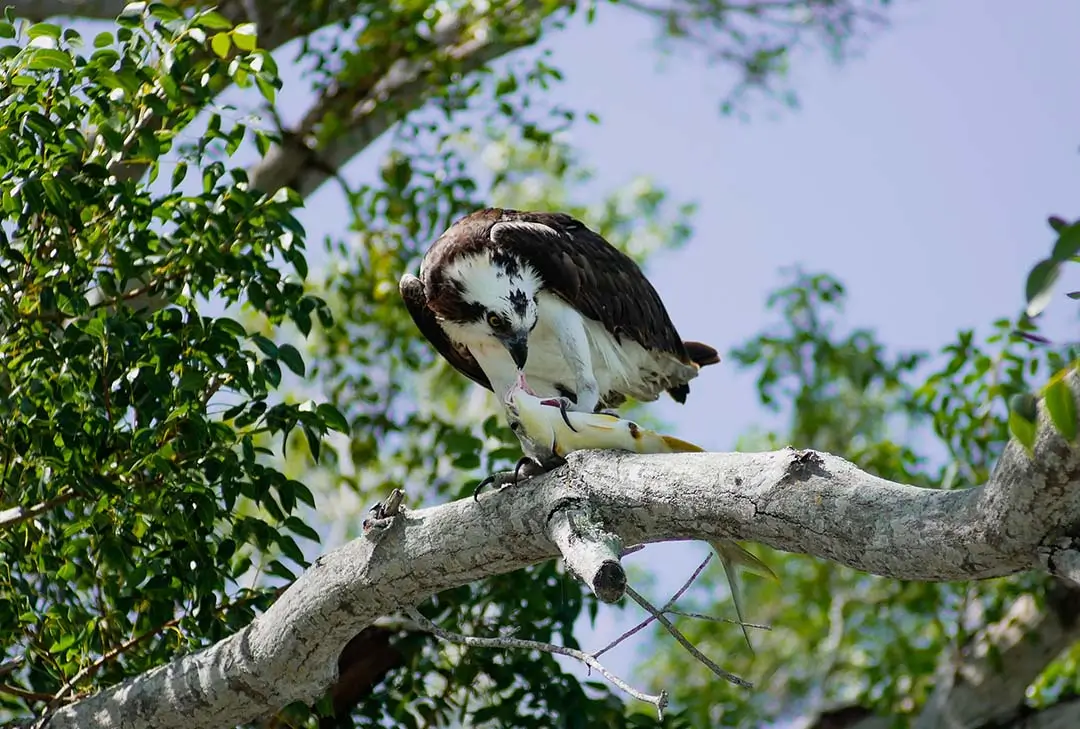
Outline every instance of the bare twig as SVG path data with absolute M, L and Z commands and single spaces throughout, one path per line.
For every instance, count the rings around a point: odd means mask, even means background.
M 685 649 L 718 676 L 736 685 L 752 689 L 753 684 L 738 676 L 724 670 L 702 653 L 654 606 L 645 598 L 628 585 L 626 589 L 627 594 L 642 607 L 654 616 Z
M 8 684 L 0 684 L 0 693 L 6 693 L 21 698 L 25 700 L 38 702 L 51 700 L 52 696 L 48 694 L 30 691 Z
M 23 665 L 25 659 L 21 656 L 18 656 L 9 661 L 0 665 L 0 678 L 13 672 Z
M 65 490 L 55 497 L 26 508 L 20 507 L 14 507 L 0 512 L 0 530 L 9 528 L 34 518 L 56 507 L 64 504 L 76 497 L 76 493 L 71 490 Z
M 182 615 L 165 622 L 141 634 L 135 636 L 104 653 L 92 663 L 84 667 L 68 680 L 55 697 L 49 697 L 54 707 L 59 704 L 74 691 L 79 682 L 95 673 L 105 664 L 148 639 L 161 634 L 165 631 L 178 625 L 186 615 Z M 216 615 L 256 599 L 259 595 L 250 595 L 223 604 L 215 609 Z M 274 591 L 275 598 L 287 589 L 288 585 L 284 585 Z
M 669 599 L 660 612 L 671 612 L 671 609 L 677 601 L 696 580 L 712 559 L 713 553 L 709 552 L 705 558 L 674 595 Z M 603 648 L 591 654 L 595 659 L 646 627 L 654 621 L 656 617 L 650 616 L 620 636 Z
M 125 642 L 118 645 L 102 654 L 98 659 L 83 668 L 72 676 L 54 697 L 49 697 L 53 704 L 59 704 L 69 695 L 73 693 L 78 683 L 97 672 L 104 664 L 146 640 L 178 624 L 181 618 L 178 617 L 168 621 Z
M 654 696 L 638 691 L 606 669 L 599 661 L 585 652 L 553 644 L 510 637 L 486 638 L 459 634 L 442 629 L 423 616 L 416 608 L 408 608 L 406 612 L 421 628 L 446 641 L 471 647 L 534 650 L 571 657 L 596 670 L 618 688 L 637 699 L 651 704 L 656 707 L 659 719 L 663 720 L 663 711 L 669 701 L 665 690 Z
M 762 630 L 771 630 L 771 626 L 762 624 L 746 623 L 735 619 L 723 617 L 718 617 L 700 613 L 683 611 L 675 609 L 667 608 L 660 611 L 666 615 L 674 615 L 715 622 L 721 622 L 744 626 L 750 628 Z

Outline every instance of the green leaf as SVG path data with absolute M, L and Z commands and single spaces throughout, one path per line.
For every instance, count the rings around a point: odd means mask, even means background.
M 193 20 L 194 24 L 213 30 L 227 30 L 231 28 L 232 24 L 226 17 L 215 11 L 209 11 L 197 15 Z
M 1037 400 L 1031 393 L 1019 393 L 1012 396 L 1009 400 L 1009 410 L 1015 412 L 1021 417 L 1028 422 L 1034 423 L 1037 418 Z
M 241 50 L 248 52 L 252 51 L 257 47 L 256 26 L 252 23 L 244 23 L 237 26 L 232 32 L 232 39 L 234 44 Z
M 1010 411 L 1008 421 L 1009 430 L 1013 437 L 1023 445 L 1029 453 L 1033 451 L 1036 435 L 1036 424 L 1024 418 L 1015 411 Z
M 251 339 L 255 344 L 266 356 L 276 358 L 279 354 L 279 350 L 276 344 L 266 337 L 260 334 L 251 334 Z
M 1073 394 L 1065 378 L 1060 376 L 1047 388 L 1044 394 L 1044 403 L 1050 416 L 1051 420 L 1058 431 L 1066 440 L 1072 442 L 1076 440 L 1078 428 L 1077 411 Z
M 281 379 L 281 370 L 276 360 L 272 359 L 266 359 L 261 362 L 261 366 L 264 372 L 265 377 L 272 387 L 279 387 Z
M 313 460 L 317 463 L 319 462 L 321 447 L 321 440 L 318 434 L 309 427 L 305 425 L 303 429 Z
M 276 91 L 272 83 L 266 80 L 262 75 L 257 75 L 255 79 L 256 86 L 265 100 L 272 104 L 274 103 L 276 96 Z M 261 132 L 256 132 L 256 138 L 257 144 L 269 146 L 267 142 L 264 142 L 265 134 Z M 260 154 L 265 154 L 261 148 L 260 149 Z
M 151 3 L 149 6 L 149 12 L 151 16 L 155 17 L 164 22 L 169 22 L 177 20 L 182 20 L 184 16 L 176 9 L 164 3 Z
M 294 573 L 278 560 L 272 560 L 268 565 L 266 570 L 268 574 L 285 579 L 293 582 L 296 578 Z
M 1027 316 L 1033 318 L 1039 315 L 1049 303 L 1054 285 L 1060 275 L 1061 267 L 1059 263 L 1051 259 L 1045 259 L 1034 266 L 1029 274 L 1026 286 L 1026 294 L 1028 305 L 1026 311 Z
M 221 317 L 215 320 L 215 325 L 225 332 L 236 337 L 242 337 L 247 335 L 245 327 L 240 323 L 228 317 Z
M 284 522 L 284 526 L 297 535 L 318 543 L 321 541 L 318 533 L 310 526 L 296 516 L 290 516 Z
M 211 47 L 215 54 L 224 59 L 228 56 L 232 43 L 231 39 L 228 33 L 218 33 L 211 37 Z
M 323 420 L 327 427 L 338 432 L 345 434 L 349 433 L 349 424 L 347 420 L 336 407 L 328 403 L 322 403 L 317 406 L 316 413 Z
M 298 350 L 291 344 L 286 343 L 278 346 L 278 357 L 296 374 L 302 376 L 305 374 L 305 365 L 302 357 Z
M 1062 231 L 1052 251 L 1051 258 L 1054 262 L 1064 263 L 1076 255 L 1080 254 L 1080 224 L 1073 224 Z
M 26 67 L 32 70 L 60 70 L 69 71 L 73 69 L 74 65 L 70 56 L 65 52 L 53 49 L 45 48 L 35 48 L 28 51 L 29 58 Z
M 123 9 L 117 19 L 118 24 L 126 28 L 138 27 L 142 20 L 142 15 L 146 7 L 146 2 L 138 1 L 140 2 L 129 2 Z
M 16 31 L 14 26 L 8 22 L 0 22 L 0 38 L 16 38 Z
M 27 30 L 27 34 L 29 38 L 47 37 L 59 40 L 63 29 L 58 25 L 47 23 L 36 23 Z
M 171 184 L 173 189 L 177 188 L 184 180 L 188 171 L 188 164 L 183 161 L 179 161 L 174 169 L 171 180 Z
M 72 633 L 66 633 L 51 644 L 48 650 L 50 654 L 57 654 L 71 647 L 75 642 L 75 635 Z

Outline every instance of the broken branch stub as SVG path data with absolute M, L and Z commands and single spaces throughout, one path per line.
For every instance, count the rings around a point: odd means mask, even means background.
M 565 565 L 578 579 L 585 583 L 603 603 L 617 603 L 626 592 L 627 580 L 625 571 L 619 559 L 623 544 L 618 536 L 606 530 L 593 515 L 587 501 L 579 499 L 567 499 L 558 503 L 549 515 L 546 526 L 547 536 L 563 556 Z

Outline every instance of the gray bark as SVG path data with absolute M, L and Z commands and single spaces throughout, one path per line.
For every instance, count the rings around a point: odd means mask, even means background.
M 938 672 L 935 690 L 921 713 L 914 729 L 962 729 L 1007 724 L 1016 717 L 1024 703 L 1027 688 L 1043 671 L 1047 665 L 1080 638 L 1080 589 L 1062 584 L 1051 587 L 1046 605 L 1040 606 L 1033 595 L 1023 595 L 1015 601 L 1003 619 L 985 628 L 958 655 L 950 656 Z
M 644 456 L 612 451 L 575 453 L 555 472 L 475 501 L 469 499 L 399 514 L 376 524 L 367 535 L 321 556 L 267 612 L 233 637 L 56 711 L 48 725 L 54 729 L 73 727 L 228 727 L 265 714 L 295 700 L 314 701 L 333 681 L 340 646 L 380 617 L 414 606 L 440 591 L 559 556 L 559 550 L 548 535 L 553 514 L 588 503 L 590 518 L 628 545 L 674 540 L 740 539 L 825 558 L 886 577 L 937 581 L 977 579 L 1031 570 L 1051 571 L 1075 547 L 1075 524 L 1080 522 L 1080 450 L 1063 441 L 1042 414 L 1034 456 L 1010 442 L 988 484 L 964 491 L 939 491 L 894 483 L 865 473 L 836 455 L 790 449 L 764 453 L 711 453 Z M 1074 397 L 1080 402 L 1080 375 L 1070 375 Z

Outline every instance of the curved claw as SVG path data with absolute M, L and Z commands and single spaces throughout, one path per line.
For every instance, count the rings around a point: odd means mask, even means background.
M 515 485 L 520 481 L 529 479 L 544 472 L 543 467 L 535 461 L 527 456 L 523 456 L 518 461 L 513 470 L 497 472 L 490 475 L 478 484 L 473 493 L 474 501 L 478 501 L 479 493 L 489 485 L 494 485 L 497 490 L 509 485 Z
M 563 397 L 553 398 L 541 401 L 541 405 L 555 406 L 559 408 L 561 416 L 568 427 L 574 432 L 579 432 L 570 421 L 568 417 L 568 410 L 570 403 L 570 399 Z

